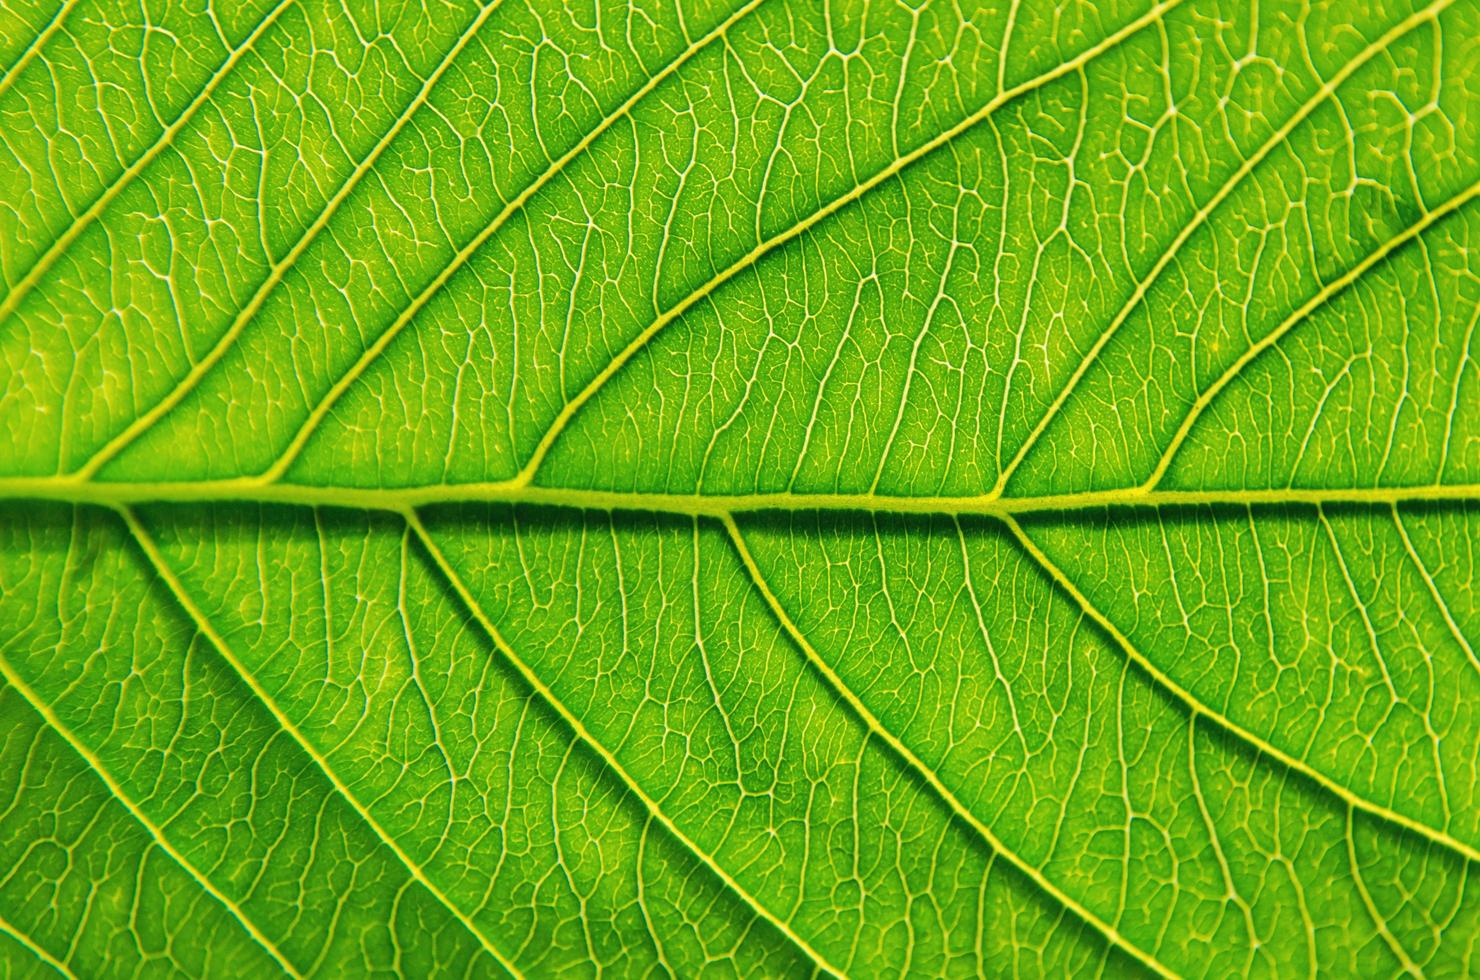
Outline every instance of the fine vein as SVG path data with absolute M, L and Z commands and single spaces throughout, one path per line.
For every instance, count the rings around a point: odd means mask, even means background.
M 711 872 L 750 909 L 770 924 L 820 969 L 838 977 L 845 975 L 726 871 L 711 854 L 681 830 L 605 745 L 597 739 L 577 716 L 512 648 L 427 530 L 415 510 L 407 509 L 403 516 L 426 549 L 434 564 L 474 619 L 506 660 L 524 680 L 562 719 L 578 739 L 598 755 L 606 766 L 645 807 L 649 815 Z
M 849 707 L 857 718 L 922 778 L 941 802 L 982 839 L 1048 896 L 1087 924 L 1112 944 L 1160 976 L 1171 977 L 1176 975 L 1152 955 L 1132 942 L 1110 923 L 1105 921 L 1049 880 L 1040 870 L 1011 849 L 946 786 L 938 774 L 887 728 L 815 649 L 771 589 L 733 519 L 725 516 L 722 520 L 736 551 L 754 585 L 780 624 L 808 661 L 822 676 L 828 685 Z
M 149 835 L 150 839 L 202 889 L 224 908 L 227 912 L 277 964 L 285 974 L 299 979 L 302 975 L 234 900 L 227 896 L 199 869 L 175 847 L 158 824 L 150 818 L 124 788 L 100 759 L 17 672 L 4 654 L 0 652 L 0 675 L 74 751 L 105 786 L 109 793 Z
M 1087 352 L 1048 408 L 998 477 L 996 489 L 1001 492 L 1106 347 L 1185 244 L 1242 182 L 1278 147 L 1284 144 L 1294 130 L 1328 99 L 1359 69 L 1410 31 L 1435 19 L 1454 0 L 1438 0 L 1397 24 L 1368 46 L 1316 90 L 1285 123 L 1271 133 L 1267 140 L 1226 179 L 1218 189 L 1189 219 L 1153 265 Z
M 627 344 L 575 397 L 567 401 L 544 433 L 514 481 L 529 484 L 558 438 L 586 403 L 660 332 L 741 272 L 755 265 L 762 257 L 795 238 L 979 125 L 1003 106 L 1078 69 L 1164 17 L 1167 12 L 1180 4 L 1183 0 L 1164 0 L 1108 37 L 1053 68 L 996 95 L 983 106 L 942 133 L 896 159 L 845 194 L 829 202 L 795 224 L 760 243 L 663 312 Z
M 56 262 L 107 207 L 157 156 L 167 148 L 201 108 L 208 103 L 221 82 L 250 51 L 294 0 L 280 0 L 237 47 L 233 48 L 202 88 L 176 118 L 136 160 L 118 175 L 84 212 L 74 218 L 68 227 L 32 264 L 27 272 L 0 301 L 0 324 L 4 323 Z
M 519 972 L 471 917 L 452 901 L 428 876 L 420 864 L 414 860 L 386 830 L 342 780 L 321 752 L 316 748 L 241 660 L 188 592 L 148 532 L 130 508 L 122 507 L 117 510 L 148 560 L 185 612 L 247 686 L 257 700 L 266 707 L 279 726 L 313 761 L 336 791 L 397 858 L 411 876 L 454 916 L 492 957 L 513 976 L 520 976 Z
M 147 431 L 184 399 L 231 349 L 262 308 L 270 294 L 313 242 L 365 176 L 372 171 L 384 151 L 427 101 L 437 83 L 452 65 L 486 20 L 501 4 L 502 0 L 491 0 L 477 14 L 419 88 L 400 114 L 337 190 L 287 253 L 272 266 L 271 270 L 216 343 L 167 394 L 100 449 L 75 472 L 78 477 L 88 478 Z
M 1350 806 L 1414 833 L 1472 862 L 1480 862 L 1480 850 L 1444 831 L 1361 796 L 1307 763 L 1297 758 L 1208 705 L 1151 661 L 1130 639 L 1075 583 L 1042 549 L 1010 514 L 1001 518 L 1025 551 L 1044 571 L 1122 650 L 1129 660 L 1158 686 L 1167 692 L 1193 714 L 1205 718 L 1234 738 L 1291 771 L 1309 780 Z

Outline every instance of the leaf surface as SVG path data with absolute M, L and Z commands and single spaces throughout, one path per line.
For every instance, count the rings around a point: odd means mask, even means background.
M 7 5 L 0 18 L 0 974 L 566 975 L 1466 975 L 1475 971 L 1480 850 L 1480 506 L 1480 74 L 1480 8 L 1471 0 L 1043 3 L 515 2 L 191 5 L 71 0 Z

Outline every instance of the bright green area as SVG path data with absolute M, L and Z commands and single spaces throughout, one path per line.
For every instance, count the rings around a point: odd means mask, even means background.
M 0 976 L 975 975 L 1462 976 L 1480 966 L 1480 526 L 1480 4 L 1271 0 L 896 2 L 400 2 L 68 0 L 0 10 Z

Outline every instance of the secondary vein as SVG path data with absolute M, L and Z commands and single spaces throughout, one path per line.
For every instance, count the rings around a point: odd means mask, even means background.
M 1104 350 L 1185 244 L 1244 180 L 1320 106 L 1362 67 L 1405 35 L 1422 25 L 1434 21 L 1454 0 L 1437 0 L 1394 26 L 1369 45 L 1325 82 L 1230 175 L 1217 190 L 1188 220 L 1158 258 L 1084 356 L 1072 374 L 998 477 L 996 490 L 1003 490 Z
M 732 893 L 751 910 L 771 925 L 813 963 L 818 970 L 839 977 L 846 975 L 729 874 L 710 853 L 687 835 L 631 775 L 611 751 L 591 733 L 580 719 L 512 648 L 432 537 L 414 509 L 406 509 L 402 515 L 430 556 L 435 567 L 503 657 L 523 679 L 560 717 L 581 742 L 591 749 L 644 807 L 650 816 L 699 861 Z
M 1043 550 L 1011 515 L 1000 518 L 1026 553 L 1062 591 L 1076 603 L 1115 643 L 1135 666 L 1191 713 L 1206 719 L 1238 741 L 1320 787 L 1347 805 L 1411 832 L 1470 862 L 1480 863 L 1480 849 L 1444 831 L 1359 795 L 1306 762 L 1285 751 L 1204 702 L 1151 661 L 1131 640 L 1078 586 Z
M 336 403 L 380 356 L 415 317 L 512 217 L 526 207 L 539 191 L 585 153 L 599 137 L 618 121 L 626 117 L 645 97 L 713 41 L 724 36 L 739 21 L 766 0 L 749 0 L 706 35 L 690 44 L 680 55 L 657 72 L 573 146 L 558 158 L 501 209 L 445 263 L 365 350 L 352 366 L 340 376 L 311 409 L 287 446 L 262 475 L 264 480 L 276 480 L 286 472 Z
M 473 18 L 386 131 L 331 197 L 288 252 L 278 260 L 208 353 L 163 397 L 102 447 L 75 472 L 79 477 L 88 478 L 140 437 L 183 400 L 228 353 L 265 304 L 268 297 L 327 225 L 365 176 L 373 170 L 382 154 L 429 99 L 432 91 L 488 18 L 501 4 L 503 0 L 489 0 Z
M 22 52 L 12 65 L 0 77 L 0 98 L 6 93 L 53 36 L 61 29 L 68 16 L 80 0 L 65 0 L 51 19 Z
M 514 480 L 522 484 L 531 482 L 551 449 L 570 422 L 610 379 L 622 370 L 655 336 L 741 272 L 755 265 L 762 257 L 807 232 L 819 223 L 976 127 L 1007 104 L 1078 69 L 1164 17 L 1166 13 L 1180 4 L 1183 0 L 1164 0 L 1104 39 L 1054 67 L 1007 90 L 1001 91 L 984 105 L 948 129 L 896 159 L 841 196 L 830 201 L 796 223 L 760 243 L 656 317 L 600 370 L 576 396 L 566 402 L 547 429 Z
M 0 301 L 0 325 L 5 322 L 34 287 L 44 278 L 46 273 L 108 206 L 158 155 L 166 149 L 200 109 L 209 102 L 217 87 L 246 56 L 294 0 L 280 0 L 237 47 L 233 48 L 196 95 L 148 148 L 114 179 L 110 185 L 75 219 L 32 264 L 30 268 Z
M 395 856 L 406 870 L 433 898 L 450 912 L 490 956 L 512 976 L 519 977 L 520 972 L 476 922 L 447 896 L 427 875 L 423 867 L 410 856 L 342 780 L 323 754 L 314 746 L 237 655 L 184 586 L 148 532 L 130 508 L 120 507 L 118 511 L 141 550 L 180 606 L 262 705 L 268 710 L 279 726 L 313 761 L 337 793 Z
M 17 672 L 4 654 L 0 652 L 0 675 L 31 707 L 52 730 L 81 758 L 91 772 L 103 783 L 109 794 L 147 833 L 152 841 L 204 891 L 211 896 L 276 963 L 286 975 L 301 979 L 302 974 L 246 914 L 239 904 L 224 893 L 173 845 L 160 826 L 145 813 L 100 759 Z
M 950 811 L 977 834 L 995 853 L 999 854 L 1047 895 L 1097 932 L 1111 944 L 1160 976 L 1171 977 L 1176 975 L 1152 954 L 1132 942 L 1115 927 L 1059 888 L 1036 867 L 1012 850 L 947 787 L 937 773 L 887 728 L 815 649 L 771 589 L 733 519 L 726 517 L 723 522 L 732 543 L 752 582 L 784 630 L 837 696 L 847 704 L 857 718 L 915 772 Z

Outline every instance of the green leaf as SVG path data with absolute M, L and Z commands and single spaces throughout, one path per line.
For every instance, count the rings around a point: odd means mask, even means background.
M 0 975 L 1005 975 L 1465 975 L 1480 972 L 1480 592 L 1480 4 L 1279 0 L 1027 0 L 910 4 L 866 0 L 386 2 L 19 0 L 0 19 Z

